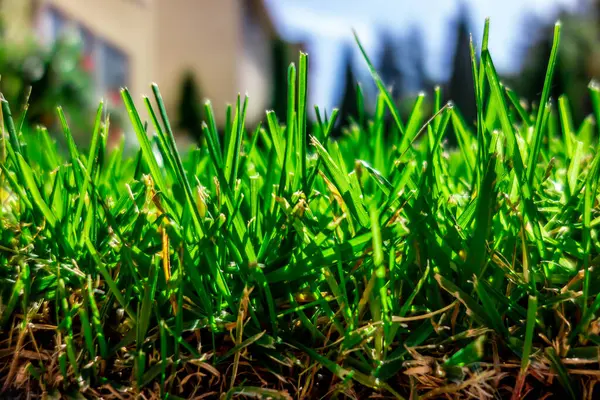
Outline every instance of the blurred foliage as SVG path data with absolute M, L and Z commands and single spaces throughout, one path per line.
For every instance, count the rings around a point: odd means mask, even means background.
M 26 117 L 26 124 L 30 126 L 41 124 L 51 128 L 57 121 L 56 105 L 60 104 L 66 111 L 75 136 L 80 140 L 89 135 L 90 130 L 89 115 L 95 101 L 92 96 L 93 92 L 90 88 L 92 82 L 90 77 L 81 66 L 82 56 L 82 43 L 76 35 L 64 35 L 50 48 L 44 46 L 32 37 L 18 42 L 9 40 L 0 28 L 0 89 L 4 96 L 11 104 L 23 106 L 27 100 L 28 88 L 31 88 L 28 111 Z
M 552 99 L 557 100 L 560 95 L 565 94 L 571 103 L 575 123 L 580 123 L 591 111 L 591 104 L 589 99 L 587 87 L 591 79 L 600 77 L 600 20 L 595 12 L 574 15 L 563 11 L 559 17 L 562 24 L 562 32 L 555 77 L 551 91 Z M 507 82 L 528 101 L 536 101 L 540 95 L 540 89 L 543 85 L 552 44 L 554 24 L 548 24 L 531 16 L 525 25 L 528 32 L 532 32 L 532 26 L 538 28 L 538 39 L 526 48 L 522 71 L 516 76 L 508 77 Z

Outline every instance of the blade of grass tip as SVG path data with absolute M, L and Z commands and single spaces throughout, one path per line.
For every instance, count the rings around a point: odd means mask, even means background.
M 480 52 L 480 58 L 479 67 L 477 67 L 477 61 L 475 55 L 475 46 L 471 45 L 472 49 L 471 60 L 473 71 L 474 87 L 476 91 L 477 121 L 477 140 L 478 144 L 477 153 L 477 176 L 478 180 L 477 184 L 479 185 L 483 179 L 483 172 L 482 167 L 487 154 L 485 150 L 488 146 L 484 121 L 485 109 L 484 111 L 485 93 L 485 87 L 486 67 L 483 61 L 483 54 L 488 52 L 488 48 L 490 20 L 486 18 L 484 26 L 482 45 Z
M 555 23 L 554 36 L 550 58 L 548 65 L 541 97 L 533 135 L 533 145 L 529 155 L 529 163 L 527 171 L 529 185 L 533 184 L 534 177 L 543 138 L 543 122 L 546 116 L 549 111 L 546 106 L 549 99 L 553 76 L 557 58 L 560 40 L 561 22 Z
M 318 139 L 323 139 L 325 127 L 319 106 L 315 104 L 314 107 L 316 122 L 316 127 L 319 129 L 313 129 L 314 134 L 320 138 Z
M 291 63 L 288 69 L 288 99 L 287 106 L 286 137 L 284 159 L 280 180 L 278 196 L 282 197 L 283 194 L 287 188 L 288 180 L 288 173 L 292 170 L 291 166 L 294 134 L 295 120 L 296 72 L 296 68 L 294 63 Z
M 150 141 L 144 129 L 138 112 L 127 88 L 125 88 L 120 91 L 131 122 L 141 147 L 143 156 L 150 170 L 153 179 L 159 190 L 164 193 L 167 193 L 167 186 L 164 177 L 156 159 L 154 155 Z
M 241 96 L 238 92 L 233 121 L 231 125 L 231 129 L 224 133 L 225 137 L 225 156 L 224 173 L 228 183 L 233 187 L 234 183 L 230 182 L 230 180 L 233 168 L 233 162 L 235 147 L 235 143 L 237 128 L 239 122 L 241 109 Z
M 574 149 L 573 146 L 573 142 L 575 141 L 574 134 L 573 122 L 570 108 L 568 99 L 565 95 L 561 95 L 558 100 L 559 108 L 559 112 L 562 131 L 563 135 L 563 139 L 565 144 L 567 159 L 570 160 L 573 156 Z
M 325 119 L 327 128 L 324 137 L 324 143 L 325 143 L 333 131 L 336 122 L 339 115 L 340 110 L 338 108 L 334 108 L 331 112 L 331 114 L 328 119 L 326 115 Z
M 45 150 L 43 155 L 47 163 L 48 168 L 51 169 L 60 164 L 56 143 L 53 139 L 48 131 L 45 127 L 38 126 L 36 129 L 37 138 L 39 138 L 40 142 L 40 146 Z
M 405 129 L 400 117 L 399 113 L 394 100 L 393 99 L 376 70 L 373 64 L 369 58 L 360 41 L 356 32 L 353 30 L 353 35 L 363 57 L 366 62 L 371 75 L 377 86 L 381 94 L 383 95 L 389 110 L 401 135 L 404 136 Z
M 298 112 L 297 116 L 298 120 L 298 135 L 300 139 L 297 144 L 300 148 L 300 172 L 302 187 L 306 194 L 308 188 L 307 185 L 307 139 L 306 135 L 307 121 L 307 89 L 308 71 L 307 73 L 308 55 L 305 53 L 301 52 L 299 57 L 298 84 Z
M 232 131 L 233 126 L 233 122 L 232 118 L 236 117 L 232 116 L 233 112 L 233 108 L 232 104 L 227 104 L 226 111 L 224 131 L 224 138 L 223 147 L 222 151 L 225 151 L 228 147 L 228 142 L 231 136 L 230 134 Z
M 434 91 L 434 97 L 433 114 L 437 116 L 433 120 L 434 131 L 437 131 L 439 124 L 441 120 L 439 114 L 438 114 L 441 109 L 442 105 L 442 90 L 440 86 L 435 86 Z
M 76 187 L 82 192 L 83 186 L 83 181 L 81 172 L 78 161 L 76 160 L 80 159 L 79 152 L 75 143 L 69 126 L 63 111 L 62 107 L 57 107 L 57 112 L 63 131 L 66 140 L 69 153 L 71 160 Z
M 480 103 L 481 101 L 481 106 L 483 106 L 485 91 L 484 92 L 485 84 L 485 78 L 487 73 L 486 69 L 486 65 L 483 61 L 483 55 L 488 53 L 489 39 L 490 23 L 490 19 L 489 17 L 485 19 L 481 50 L 480 53 L 479 76 L 478 75 L 479 84 L 478 82 L 479 93 L 478 91 Z M 481 111 L 480 114 L 483 115 L 483 108 L 480 108 Z
M 386 106 L 384 97 L 380 94 L 378 94 L 374 119 L 374 125 L 369 143 L 370 144 L 372 160 L 375 167 L 378 171 L 386 171 L 385 149 L 384 140 L 385 118 L 385 110 Z
M 228 148 L 228 155 L 226 165 L 225 164 L 226 171 L 231 171 L 228 177 L 229 183 L 232 187 L 234 186 L 238 176 L 238 172 L 242 139 L 245 123 L 248 100 L 248 96 L 245 96 L 241 110 L 240 107 L 240 95 L 238 94 L 236 115 L 237 117 L 233 129 L 235 129 L 235 136 L 230 137 L 230 142 Z
M 514 157 L 514 167 L 519 178 L 523 178 L 525 171 L 525 167 L 521 158 L 521 154 L 518 150 L 518 146 L 516 136 L 509 116 L 508 109 L 504 95 L 504 92 L 501 87 L 498 75 L 496 71 L 492 60 L 488 52 L 483 55 L 482 63 L 485 63 L 487 75 L 493 97 L 489 100 L 491 101 L 495 100 L 498 109 L 497 113 L 500 120 L 501 126 L 506 138 L 506 142 L 507 148 L 506 152 L 508 157 Z
M 9 104 L 5 99 L 1 99 L 2 111 L 5 125 L 9 135 L 9 138 L 12 149 L 15 153 L 21 153 L 21 148 L 17 133 L 16 131 Z
M 479 117 L 479 111 L 482 104 L 480 93 L 480 83 L 478 78 L 479 74 L 476 55 L 475 46 L 472 34 L 469 34 L 469 44 L 471 67 L 472 77 L 474 85 L 475 95 L 476 104 L 478 112 Z M 438 110 L 441 105 L 441 98 L 438 104 Z

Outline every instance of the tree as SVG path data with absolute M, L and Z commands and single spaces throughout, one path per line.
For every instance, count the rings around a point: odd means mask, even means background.
M 192 136 L 196 141 L 200 142 L 202 135 L 202 129 L 201 127 L 203 116 L 201 101 L 197 84 L 193 73 L 188 72 L 184 74 L 182 82 L 179 106 L 178 107 L 178 127 Z
M 452 74 L 448 84 L 447 93 L 447 98 L 452 100 L 464 118 L 467 123 L 473 123 L 476 118 L 476 112 L 475 95 L 470 54 L 469 14 L 464 2 L 459 11 L 459 18 L 455 25 L 456 29 L 456 42 L 453 60 Z
M 344 51 L 345 69 L 344 91 L 340 108 L 339 120 L 343 125 L 351 119 L 356 120 L 359 114 L 358 105 L 358 100 L 357 87 L 358 83 L 354 72 L 353 65 L 352 48 L 347 46 Z
M 65 33 L 60 35 L 50 48 L 46 48 L 32 36 L 26 36 L 21 40 L 15 41 L 0 27 L 0 69 L 1 73 L 0 88 L 3 97 L 9 102 L 14 113 L 28 101 L 28 110 L 24 121 L 26 130 L 40 124 L 52 129 L 57 123 L 56 105 L 60 104 L 68 118 L 74 139 L 79 143 L 86 143 L 93 125 L 90 121 L 89 115 L 97 105 L 93 95 L 91 76 L 81 66 L 81 43 L 76 36 Z M 0 26 L 4 26 L 4 20 L 0 16 Z
M 419 91 L 423 91 L 426 93 L 432 93 L 435 85 L 434 83 L 428 75 L 425 65 L 425 46 L 423 40 L 424 37 L 420 29 L 415 25 L 409 32 L 407 38 L 406 44 L 407 54 L 407 59 L 411 62 L 410 71 L 411 81 L 415 82 L 415 86 Z
M 592 12 L 585 14 L 573 14 L 562 11 L 559 16 L 562 25 L 560 45 L 552 83 L 550 90 L 550 96 L 555 100 L 564 93 L 568 98 L 571 106 L 574 122 L 578 125 L 592 110 L 587 88 L 591 79 L 600 77 L 600 47 L 599 43 L 600 33 L 598 16 Z M 543 88 L 549 58 L 552 48 L 554 25 L 531 16 L 527 21 L 527 31 L 537 30 L 539 39 L 526 47 L 523 67 L 517 75 L 507 80 L 518 94 L 531 102 L 538 102 Z
M 382 49 L 378 68 L 379 74 L 385 85 L 390 88 L 395 98 L 396 97 L 401 97 L 405 90 L 404 74 L 398 63 L 398 47 L 393 37 L 387 32 L 381 33 L 381 41 Z

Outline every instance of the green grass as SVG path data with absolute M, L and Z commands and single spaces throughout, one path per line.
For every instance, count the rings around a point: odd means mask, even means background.
M 590 391 L 598 370 L 600 293 L 597 190 L 600 166 L 595 120 L 600 116 L 600 87 L 592 82 L 589 89 L 595 113 L 578 128 L 572 124 L 568 99 L 548 99 L 561 27 L 556 26 L 554 47 L 539 105 L 532 108 L 500 82 L 487 46 L 488 23 L 479 53 L 472 47 L 477 123 L 470 125 L 453 105 L 441 105 L 441 91 L 436 89 L 433 114 L 427 114 L 422 95 L 405 122 L 364 51 L 364 56 L 379 90 L 376 112 L 369 120 L 357 115 L 338 139 L 331 136 L 338 112 L 326 116 L 317 108 L 317 123 L 307 123 L 307 55 L 301 53 L 298 67 L 290 66 L 287 116 L 267 112 L 265 123 L 250 131 L 244 123 L 248 99 L 239 99 L 229 113 L 224 137 L 219 135 L 210 103 L 206 104 L 205 144 L 181 158 L 158 87 L 152 86 L 153 99 L 143 99 L 149 121 L 144 123 L 127 89 L 122 97 L 140 146 L 134 155 L 127 157 L 122 146 L 110 152 L 106 145 L 109 122 L 100 104 L 89 150 L 77 149 L 62 111 L 58 109 L 68 148 L 65 157 L 46 130 L 17 130 L 7 102 L 1 103 L 4 122 L 0 145 L 0 375 L 3 394 L 44 393 L 112 398 L 141 394 L 175 399 L 210 393 L 234 397 L 307 398 L 382 395 L 390 398 L 496 396 L 538 398 L 549 392 L 576 399 Z M 447 147 L 446 138 L 455 138 L 456 148 Z

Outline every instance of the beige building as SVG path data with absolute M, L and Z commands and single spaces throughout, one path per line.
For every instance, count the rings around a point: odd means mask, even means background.
M 136 98 L 150 93 L 149 83 L 158 82 L 172 119 L 176 118 L 175 108 L 180 96 L 182 78 L 186 72 L 192 72 L 203 97 L 211 99 L 219 123 L 224 120 L 226 103 L 234 103 L 238 92 L 249 95 L 248 121 L 252 122 L 262 118 L 272 99 L 272 40 L 277 36 L 271 20 L 261 0 L 29 0 L 3 0 L 3 11 L 12 18 L 8 30 L 18 37 L 18 26 L 29 17 L 43 42 L 51 43 L 66 29 L 76 30 L 82 37 L 87 66 L 93 74 L 99 96 L 118 103 L 118 89 L 126 85 Z

